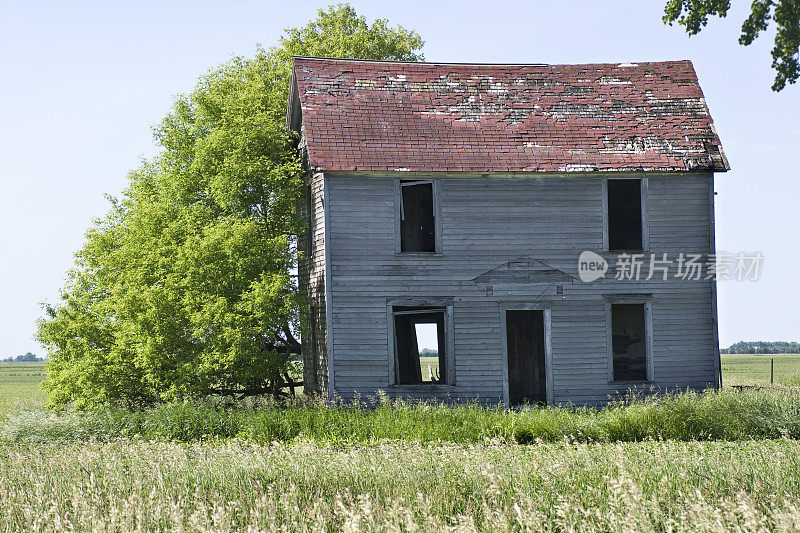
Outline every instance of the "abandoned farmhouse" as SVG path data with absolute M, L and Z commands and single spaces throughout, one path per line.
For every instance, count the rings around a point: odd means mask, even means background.
M 714 173 L 729 169 L 692 65 L 689 61 L 572 65 L 496 65 L 383 62 L 295 57 L 287 118 L 289 127 L 298 132 L 307 170 L 307 232 L 299 237 L 301 287 L 309 299 L 310 313 L 303 321 L 304 387 L 328 397 L 368 396 L 380 390 L 392 397 L 503 403 L 600 403 L 631 388 L 698 389 L 718 386 L 720 375 L 716 315 L 716 282 L 712 275 L 686 276 L 684 258 L 714 255 Z M 642 270 L 624 272 L 619 267 L 640 261 Z M 591 279 L 580 276 L 583 267 L 591 270 Z

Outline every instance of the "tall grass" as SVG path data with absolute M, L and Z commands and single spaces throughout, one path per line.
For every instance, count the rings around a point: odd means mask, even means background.
M 800 390 L 778 388 L 632 398 L 600 409 L 581 408 L 507 409 L 474 405 L 451 406 L 372 399 L 368 403 L 325 405 L 303 400 L 293 404 L 194 402 L 161 405 L 139 411 L 112 408 L 89 412 L 32 410 L 15 413 L 0 428 L 0 531 L 543 531 L 800 531 Z
M 687 531 L 795 531 L 800 529 L 800 443 L 781 438 L 773 441 L 703 442 L 650 441 L 639 443 L 583 444 L 566 441 L 532 447 L 497 443 L 429 446 L 408 442 L 346 447 L 301 443 L 267 446 L 233 442 L 217 444 L 126 441 L 31 445 L 0 445 L 0 526 L 3 531 L 355 531 L 359 530 L 418 531 Z
M 199 440 L 236 438 L 259 444 L 300 440 L 338 444 L 361 444 L 385 441 L 410 441 L 424 443 L 472 443 L 495 440 L 525 444 L 537 441 L 556 442 L 566 437 L 579 442 L 641 441 L 646 439 L 693 440 L 726 440 L 800 438 L 800 389 L 766 389 L 744 391 L 726 390 L 701 394 L 690 392 L 669 396 L 642 397 L 611 404 L 601 409 L 583 408 L 538 408 L 515 411 L 502 408 L 473 405 L 450 406 L 426 403 L 408 403 L 378 399 L 369 406 L 363 403 L 329 406 L 306 401 L 284 406 L 266 404 L 249 406 L 191 402 L 162 405 L 139 411 L 112 408 L 88 412 L 65 411 L 57 413 L 42 410 L 17 413 L 0 428 L 0 439 L 10 442 L 36 442 L 123 438 L 187 442 Z

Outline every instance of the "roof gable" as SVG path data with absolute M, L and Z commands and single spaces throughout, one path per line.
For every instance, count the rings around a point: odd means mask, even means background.
M 295 58 L 288 121 L 290 127 L 299 128 L 302 119 L 310 167 L 331 171 L 496 172 L 633 171 L 724 171 L 729 168 L 691 62 L 685 61 L 628 64 L 557 65 L 482 65 L 360 61 L 354 60 Z

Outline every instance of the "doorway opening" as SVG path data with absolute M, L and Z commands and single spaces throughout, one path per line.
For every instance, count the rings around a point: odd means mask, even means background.
M 506 317 L 509 405 L 530 404 L 547 404 L 547 384 L 545 350 L 545 333 L 544 310 L 506 310 Z

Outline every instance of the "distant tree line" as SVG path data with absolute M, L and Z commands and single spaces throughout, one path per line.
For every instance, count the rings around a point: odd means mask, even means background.
M 767 354 L 790 353 L 795 354 L 800 352 L 800 343 L 796 342 L 776 341 L 777 342 L 761 341 L 740 341 L 721 351 L 721 353 L 736 354 Z
M 29 352 L 23 355 L 18 355 L 15 357 L 8 357 L 4 359 L 0 360 L 0 361 L 5 362 L 41 362 L 46 359 L 39 357 Z

